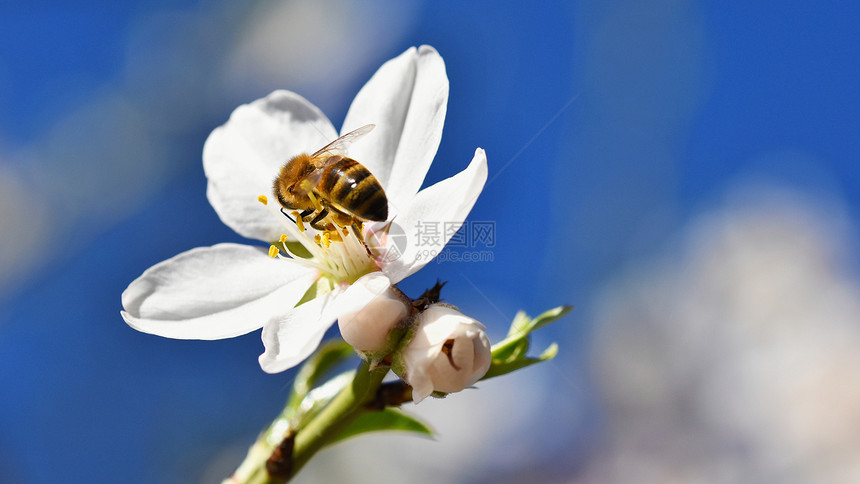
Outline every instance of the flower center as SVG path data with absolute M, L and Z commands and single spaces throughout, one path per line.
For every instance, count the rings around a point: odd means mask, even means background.
M 257 199 L 268 208 L 283 224 L 286 233 L 282 234 L 279 240 L 269 247 L 269 256 L 273 258 L 288 258 L 300 264 L 318 269 L 323 277 L 331 282 L 332 287 L 343 282 L 351 284 L 368 273 L 380 270 L 361 235 L 363 229 L 362 224 L 345 226 L 339 225 L 334 217 L 327 215 L 321 222 L 317 221 L 315 225 L 326 228 L 322 230 L 315 229 L 298 211 L 291 211 L 291 220 L 284 211 L 270 205 L 266 196 L 262 195 Z M 302 249 L 308 254 L 295 254 Z

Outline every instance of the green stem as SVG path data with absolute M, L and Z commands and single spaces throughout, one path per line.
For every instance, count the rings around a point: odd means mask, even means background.
M 346 387 L 304 428 L 299 430 L 296 435 L 293 456 L 292 476 L 296 474 L 310 459 L 313 455 L 327 444 L 335 439 L 339 433 L 360 416 L 376 409 L 365 405 L 374 400 L 384 377 L 390 369 L 386 366 L 378 367 L 370 372 L 368 362 L 363 362 L 356 374 L 352 384 Z
M 278 446 L 278 440 L 283 439 L 284 425 L 288 418 L 287 413 L 282 413 L 258 439 L 250 449 L 245 459 L 232 477 L 224 481 L 223 484 L 281 484 L 293 477 L 311 458 L 317 452 L 330 443 L 359 416 L 378 409 L 376 405 L 367 405 L 375 400 L 383 379 L 390 369 L 386 366 L 380 366 L 370 372 L 368 362 L 363 362 L 350 384 L 346 386 L 331 400 L 326 407 L 302 428 L 296 430 L 290 465 L 290 474 L 286 479 L 269 475 L 266 465 L 269 458 Z

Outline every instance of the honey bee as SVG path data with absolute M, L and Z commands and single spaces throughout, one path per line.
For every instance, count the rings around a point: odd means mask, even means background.
M 383 189 L 376 177 L 365 167 L 355 160 L 346 156 L 346 148 L 353 142 L 371 131 L 376 125 L 368 124 L 338 138 L 311 155 L 304 153 L 291 158 L 281 169 L 273 184 L 273 189 L 282 207 L 292 210 L 302 210 L 299 215 L 302 219 L 316 213 L 309 223 L 316 229 L 325 231 L 327 215 L 340 226 L 359 225 L 365 221 L 385 221 L 388 216 L 388 202 Z

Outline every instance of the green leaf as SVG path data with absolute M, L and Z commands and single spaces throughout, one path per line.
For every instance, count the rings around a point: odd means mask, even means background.
M 492 358 L 494 362 L 513 362 L 524 357 L 529 348 L 529 337 L 530 333 L 559 319 L 570 312 L 573 308 L 570 306 L 561 306 L 545 312 L 533 319 L 528 317 L 523 311 L 519 311 L 514 318 L 506 338 L 492 347 Z
M 493 360 L 487 374 L 481 379 L 483 380 L 509 373 L 527 366 L 554 358 L 558 352 L 558 344 L 552 343 L 543 353 L 536 358 L 530 358 L 526 357 L 507 361 L 501 361 Z
M 520 337 L 528 333 L 528 327 L 531 323 L 531 319 L 524 311 L 520 310 L 515 316 L 510 327 L 507 337 Z
M 509 360 L 514 360 L 519 359 L 525 357 L 530 345 L 530 340 L 525 336 L 512 346 L 513 350 L 509 356 Z
M 414 417 L 392 407 L 388 407 L 381 411 L 373 411 L 360 416 L 334 438 L 329 444 L 347 439 L 351 437 L 370 432 L 387 430 L 412 432 L 428 436 L 432 436 L 433 432 L 428 426 Z
M 509 361 L 517 359 L 525 355 L 529 348 L 529 332 L 514 332 L 512 324 L 512 329 L 506 338 L 492 346 L 492 360 Z M 531 321 L 529 319 L 526 324 Z
M 305 362 L 300 369 L 295 378 L 292 391 L 287 405 L 289 409 L 295 410 L 312 389 L 320 384 L 320 380 L 334 367 L 343 361 L 353 356 L 354 352 L 352 346 L 341 340 L 337 339 L 326 342 L 309 358 Z
M 558 353 L 558 347 L 557 343 L 553 343 L 548 347 L 538 356 L 537 361 L 545 361 L 553 359 Z
M 561 306 L 547 311 L 532 320 L 529 332 L 536 330 L 552 323 L 569 313 L 573 308 L 573 306 Z
M 509 361 L 518 357 L 518 355 L 522 355 L 524 351 L 528 349 L 528 341 L 526 336 L 513 336 L 505 339 L 492 346 L 492 360 Z

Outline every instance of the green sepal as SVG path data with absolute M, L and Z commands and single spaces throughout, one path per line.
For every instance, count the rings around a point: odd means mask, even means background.
M 304 259 L 312 258 L 312 254 L 308 250 L 303 244 L 297 241 L 293 240 L 288 240 L 284 243 L 286 243 L 288 249 L 295 255 L 300 258 L 306 258 Z M 272 244 L 277 245 L 278 244 Z
M 355 420 L 335 437 L 328 445 L 365 433 L 377 431 L 406 431 L 431 436 L 433 435 L 433 431 L 427 425 L 416 418 L 392 407 L 388 407 L 383 410 L 366 413 L 362 415 Z
M 418 327 L 417 318 L 409 319 L 405 324 L 405 328 L 393 353 L 392 354 L 391 369 L 399 378 L 406 380 L 408 369 L 403 358 L 403 353 L 415 335 Z
M 325 343 L 309 358 L 305 362 L 300 369 L 295 378 L 287 406 L 287 410 L 296 410 L 312 389 L 320 384 L 323 377 L 334 367 L 354 355 L 352 346 L 341 340 L 337 339 Z
M 303 259 L 311 259 L 313 256 L 303 244 L 295 240 L 289 240 L 289 239 L 284 242 L 291 253 L 297 257 Z M 277 248 L 283 253 L 281 244 L 283 243 L 279 240 L 275 240 L 268 242 Z
M 369 363 L 371 369 L 375 368 L 382 363 L 385 358 L 394 353 L 401 347 L 401 343 L 412 322 L 412 318 L 406 318 L 395 326 L 389 330 L 384 347 L 376 351 L 366 351 L 354 350 L 361 358 Z
M 335 288 L 333 284 L 327 277 L 320 277 L 315 283 L 310 286 L 295 307 L 297 307 L 318 297 L 326 294 L 330 292 Z

